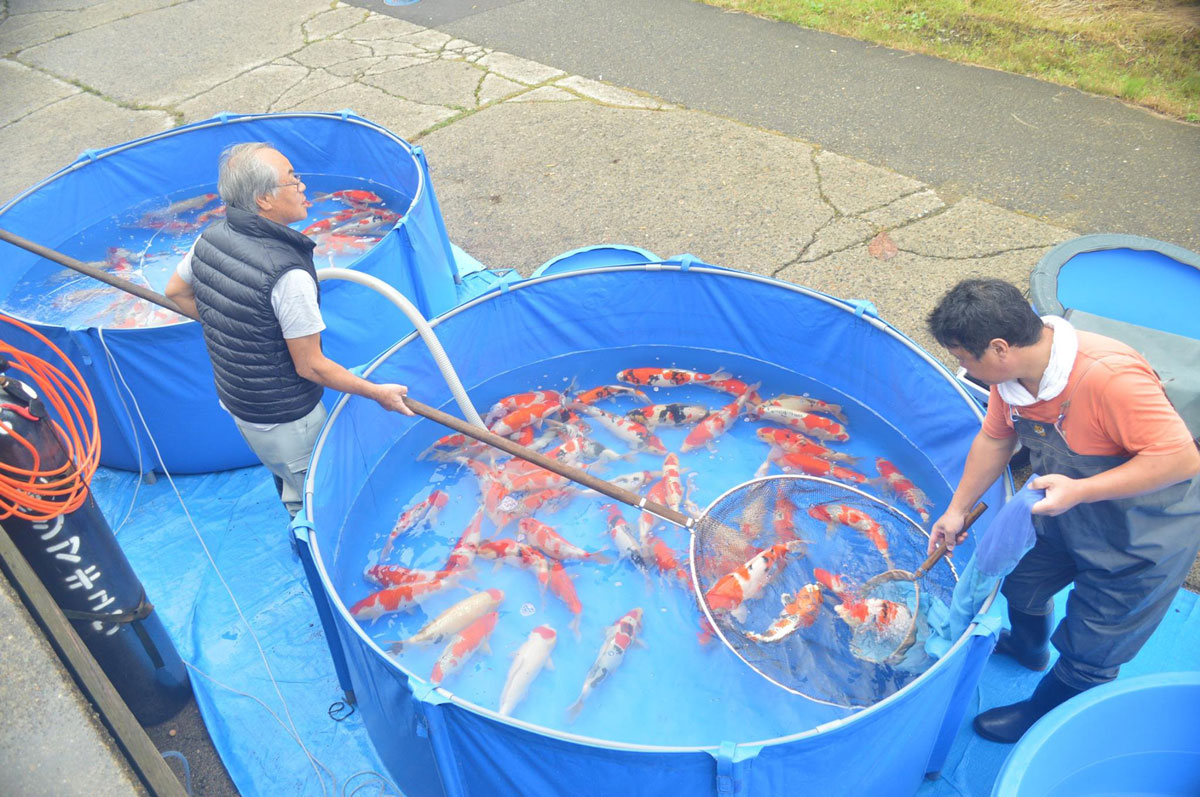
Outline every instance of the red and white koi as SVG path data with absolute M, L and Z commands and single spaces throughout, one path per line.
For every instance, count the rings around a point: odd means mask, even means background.
M 618 381 L 639 386 L 672 387 L 693 384 L 699 384 L 730 379 L 730 374 L 720 371 L 712 373 L 703 373 L 681 369 L 654 367 L 625 369 L 619 372 L 616 377 Z
M 757 418 L 790 427 L 823 441 L 845 442 L 851 438 L 843 426 L 824 416 L 813 413 L 772 405 L 768 402 L 761 405 L 753 411 Z
M 604 504 L 601 508 L 606 510 L 608 515 L 607 519 L 610 536 L 613 540 L 620 557 L 627 559 L 644 572 L 647 566 L 642 547 L 632 531 L 619 508 L 613 504 Z
M 783 611 L 763 633 L 747 632 L 747 637 L 761 643 L 774 643 L 786 638 L 799 629 L 813 626 L 822 607 L 822 590 L 820 584 L 808 584 L 794 595 L 784 593 L 782 597 Z
M 419 581 L 383 589 L 373 593 L 354 604 L 350 609 L 350 614 L 359 620 L 373 620 L 385 614 L 410 610 L 421 602 L 454 585 L 457 580 L 452 578 L 438 578 L 430 581 Z
M 504 591 L 497 589 L 490 589 L 475 593 L 455 603 L 426 624 L 411 637 L 390 644 L 389 651 L 394 654 L 400 652 L 406 647 L 429 644 L 436 644 L 461 631 L 486 614 L 495 610 L 504 599 Z
M 756 433 L 758 438 L 769 445 L 777 447 L 789 454 L 805 454 L 833 461 L 845 462 L 849 464 L 855 464 L 860 458 L 843 452 L 837 452 L 821 444 L 801 433 L 790 428 L 770 427 L 763 427 L 758 429 Z
M 662 486 L 662 498 L 660 502 L 679 513 L 683 502 L 684 492 L 681 476 L 681 470 L 678 455 L 671 453 L 665 457 L 662 470 L 663 474 L 661 482 Z
M 710 414 L 709 408 L 703 405 L 697 404 L 669 403 L 671 404 L 654 404 L 628 411 L 625 417 L 636 422 L 641 423 L 651 430 L 661 425 L 674 426 L 681 426 L 700 422 Z
M 515 708 L 524 698 L 531 684 L 544 668 L 554 670 L 553 663 L 550 657 L 557 640 L 557 635 L 554 629 L 546 625 L 540 625 L 532 630 L 526 640 L 516 652 L 501 692 L 498 711 L 502 716 L 510 716 Z
M 834 607 L 839 617 L 853 629 L 858 630 L 861 625 L 875 633 L 897 632 L 909 628 L 914 622 L 909 608 L 903 604 L 880 598 L 867 598 L 862 600 L 848 600 Z
M 498 612 L 492 611 L 477 619 L 459 633 L 445 649 L 435 664 L 429 680 L 435 685 L 440 685 L 446 677 L 458 670 L 478 649 L 490 651 L 486 641 L 494 629 L 498 618 Z
M 354 208 L 347 208 L 325 218 L 319 220 L 309 225 L 302 230 L 303 235 L 314 236 L 320 234 L 329 233 L 336 226 L 348 220 L 360 212 Z
M 533 518 L 524 518 L 519 523 L 520 533 L 517 540 L 531 544 L 548 556 L 559 561 L 593 561 L 600 564 L 608 563 L 608 557 L 600 552 L 590 552 L 566 540 L 551 527 Z
M 397 586 L 424 581 L 431 581 L 449 577 L 450 573 L 445 570 L 437 570 L 417 569 L 396 565 L 375 564 L 366 568 L 363 573 L 364 579 L 370 583 L 383 587 Z
M 817 413 L 831 416 L 844 424 L 848 423 L 846 416 L 841 405 L 832 404 L 806 396 L 781 394 L 763 402 L 765 405 L 811 413 Z
M 856 598 L 858 587 L 847 579 L 844 575 L 835 575 L 821 568 L 814 568 L 814 576 L 820 584 L 831 592 L 842 601 L 851 601 Z
M 353 205 L 366 205 L 379 204 L 383 202 L 382 198 L 375 193 L 364 189 L 345 189 L 319 195 L 312 200 L 314 204 L 332 199 Z
M 505 538 L 483 541 L 478 547 L 478 557 L 506 564 L 533 572 L 537 578 L 540 587 L 544 589 L 550 582 L 550 563 L 543 554 L 532 546 L 510 539 Z
M 753 391 L 748 391 L 741 395 L 733 402 L 712 413 L 693 428 L 686 438 L 680 450 L 684 453 L 694 450 L 702 446 L 711 447 L 714 441 L 726 432 L 741 412 L 744 405 Z
M 342 255 L 354 252 L 362 252 L 374 245 L 380 239 L 349 235 L 343 235 L 331 232 L 314 236 L 317 245 L 312 253 L 316 256 L 335 255 Z
M 793 549 L 795 543 L 779 543 L 759 553 L 740 567 L 720 578 L 705 594 L 705 601 L 711 611 L 728 613 L 743 623 L 747 612 L 746 602 L 759 596 L 764 588 L 774 580 L 785 566 L 789 554 Z
M 828 531 L 832 533 L 835 525 L 839 524 L 858 531 L 874 544 L 890 567 L 891 565 L 888 540 L 881 524 L 864 511 L 844 504 L 816 504 L 809 508 L 808 513 L 813 518 L 826 523 Z
M 450 497 L 443 491 L 435 489 L 423 500 L 401 514 L 392 528 L 380 554 L 380 560 L 386 559 L 390 553 L 395 540 L 401 534 L 406 533 L 421 525 L 431 526 L 436 520 L 438 514 L 448 501 Z
M 727 379 L 703 383 L 704 386 L 732 395 L 736 398 L 748 393 L 746 405 L 751 408 L 756 407 L 763 401 L 757 391 L 758 385 L 750 386 L 740 379 L 730 378 Z
M 914 483 L 903 475 L 894 464 L 884 458 L 876 458 L 876 467 L 886 486 L 906 503 L 911 508 L 918 513 L 923 523 L 928 523 L 931 515 L 927 509 L 933 504 L 923 491 L 916 487 Z
M 667 451 L 661 440 L 642 424 L 588 405 L 577 405 L 576 409 L 593 418 L 619 438 L 639 450 L 660 455 L 666 455 Z
M 540 428 L 544 420 L 560 413 L 562 409 L 562 405 L 559 401 L 550 400 L 521 407 L 506 414 L 488 426 L 493 433 L 503 436 L 510 436 L 529 427 L 536 427 Z
M 787 473 L 799 472 L 814 476 L 836 479 L 848 483 L 862 484 L 868 481 L 866 476 L 854 470 L 836 465 L 826 460 L 805 454 L 789 454 L 773 448 L 769 456 L 770 461 Z
M 482 507 L 475 512 L 472 519 L 449 555 L 443 573 L 461 574 L 470 569 L 476 557 L 481 538 L 482 521 L 484 512 Z
M 624 385 L 604 385 L 573 395 L 572 402 L 584 405 L 592 405 L 599 401 L 618 396 L 628 396 L 637 398 L 643 401 L 649 401 L 649 397 L 643 391 Z
M 494 421 L 517 410 L 549 402 L 563 403 L 564 398 L 561 392 L 550 390 L 539 390 L 505 396 L 493 404 L 484 418 L 485 424 L 489 425 Z
M 635 608 L 624 615 L 605 630 L 605 640 L 585 678 L 579 697 L 568 709 L 568 716 L 572 719 L 577 717 L 587 697 L 620 666 L 630 646 L 636 641 L 642 625 L 643 609 Z

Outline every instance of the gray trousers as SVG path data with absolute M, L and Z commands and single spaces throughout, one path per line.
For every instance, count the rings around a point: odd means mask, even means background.
M 279 424 L 266 431 L 259 430 L 255 425 L 234 417 L 237 428 L 253 452 L 275 477 L 281 500 L 292 518 L 302 508 L 303 496 L 303 485 L 306 475 L 309 461 L 319 433 L 327 415 L 324 405 L 319 402 L 314 409 L 298 420 Z

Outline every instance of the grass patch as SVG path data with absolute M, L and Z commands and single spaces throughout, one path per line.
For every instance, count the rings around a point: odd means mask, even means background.
M 907 50 L 1030 76 L 1135 103 L 1188 122 L 1200 121 L 1200 0 L 701 0 L 709 4 Z

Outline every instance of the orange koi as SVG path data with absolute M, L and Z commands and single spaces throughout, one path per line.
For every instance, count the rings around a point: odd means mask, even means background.
M 488 427 L 493 433 L 504 436 L 508 436 L 532 426 L 540 427 L 546 418 L 559 414 L 562 409 L 562 405 L 559 401 L 550 400 L 525 406 L 509 412 L 493 423 Z
M 569 626 L 578 638 L 583 608 L 575 589 L 572 579 L 568 576 L 564 567 L 561 562 L 555 561 L 550 564 L 549 586 L 552 593 L 560 598 L 574 616 Z
M 643 550 L 645 559 L 653 561 L 661 572 L 675 576 L 681 583 L 690 583 L 690 578 L 687 572 L 681 565 L 678 557 L 673 549 L 658 537 L 649 536 Z
M 454 585 L 456 579 L 448 578 L 439 578 L 428 581 L 419 581 L 387 588 L 374 592 L 356 603 L 350 609 L 351 615 L 359 620 L 373 620 L 388 613 L 409 610 L 424 600 Z
M 520 534 L 517 539 L 522 542 L 529 542 L 548 556 L 559 561 L 577 560 L 582 561 L 593 561 L 603 565 L 609 562 L 608 557 L 600 552 L 589 552 L 565 539 L 551 527 L 533 518 L 524 518 L 519 523 Z
M 927 508 L 933 504 L 925 493 L 918 488 L 898 470 L 894 464 L 883 458 L 876 458 L 876 467 L 886 486 L 897 495 L 911 508 L 918 513 L 923 523 L 928 523 L 931 518 Z
M 685 453 L 703 446 L 711 447 L 712 443 L 719 437 L 724 434 L 738 416 L 752 391 L 748 391 L 740 396 L 733 402 L 712 413 L 698 424 L 687 436 L 680 450 Z
M 772 527 L 777 541 L 788 542 L 800 540 L 796 532 L 795 513 L 799 510 L 796 506 L 784 493 L 780 493 L 776 499 L 772 515 Z
M 445 678 L 460 668 L 480 647 L 488 651 L 487 640 L 494 629 L 498 618 L 498 612 L 491 611 L 468 626 L 456 636 L 443 652 L 435 664 L 429 680 L 435 685 L 440 685 Z
M 831 441 L 844 442 L 850 439 L 848 432 L 840 424 L 821 415 L 772 405 L 768 402 L 761 405 L 753 412 L 760 419 L 788 426 L 823 441 Z
M 851 464 L 858 462 L 859 458 L 843 452 L 837 452 L 790 428 L 763 427 L 758 429 L 756 433 L 758 438 L 769 445 L 777 447 L 789 454 L 805 454 L 833 461 L 845 462 Z
M 711 611 L 729 613 L 740 622 L 744 622 L 747 611 L 745 602 L 758 596 L 767 585 L 782 571 L 793 544 L 781 543 L 759 553 L 740 567 L 720 578 L 705 594 L 705 601 Z
M 592 405 L 598 401 L 618 396 L 632 396 L 648 402 L 650 398 L 643 392 L 635 388 L 622 385 L 605 385 L 596 387 L 575 395 L 572 400 L 575 404 Z
M 821 568 L 814 568 L 814 576 L 821 585 L 831 591 L 835 596 L 844 601 L 854 600 L 858 587 L 848 581 L 844 575 L 833 575 L 828 571 Z
M 702 383 L 704 386 L 738 397 L 748 393 L 746 404 L 752 408 L 756 407 L 763 401 L 757 391 L 758 385 L 751 386 L 738 379 L 730 378 L 728 379 Z
M 493 421 L 517 410 L 549 402 L 555 402 L 562 404 L 564 400 L 562 393 L 551 390 L 541 390 L 509 395 L 500 399 L 492 405 L 485 417 L 485 423 L 490 425 Z
M 477 552 L 479 557 L 532 571 L 543 589 L 550 583 L 550 563 L 541 552 L 529 545 L 510 539 L 494 539 L 481 542 Z
M 731 374 L 720 371 L 709 374 L 686 370 L 670 368 L 648 367 L 621 370 L 617 375 L 617 380 L 624 383 L 642 386 L 670 387 L 691 384 L 698 384 L 729 379 Z
M 888 563 L 889 568 L 891 564 L 888 541 L 882 525 L 862 510 L 842 504 L 817 504 L 810 507 L 808 512 L 811 517 L 827 524 L 828 530 L 831 534 L 836 523 L 861 532 L 873 543 Z
M 783 611 L 762 634 L 752 632 L 746 633 L 747 637 L 761 643 L 770 643 L 777 642 L 787 637 L 799 629 L 809 627 L 815 623 L 822 605 L 822 592 L 820 584 L 808 584 L 794 595 L 788 594 L 782 595 Z
M 431 526 L 435 522 L 437 515 L 449 500 L 449 496 L 443 491 L 434 489 L 429 496 L 400 515 L 393 527 L 386 541 L 380 554 L 380 560 L 386 559 L 390 553 L 395 540 L 400 534 L 405 533 L 421 525 Z
M 868 481 L 866 476 L 854 470 L 836 465 L 826 460 L 803 454 L 788 454 L 776 449 L 770 453 L 770 461 L 778 466 L 787 473 L 800 472 L 813 476 L 837 479 L 844 482 L 862 484 Z
M 372 191 L 361 189 L 347 189 L 336 191 L 316 197 L 313 201 L 315 203 L 335 199 L 351 205 L 358 205 L 377 204 L 382 203 L 383 199 Z

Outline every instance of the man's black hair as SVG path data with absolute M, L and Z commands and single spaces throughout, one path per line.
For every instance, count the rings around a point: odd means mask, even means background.
M 1018 347 L 1034 345 L 1040 338 L 1044 324 L 1018 289 L 1005 281 L 993 279 L 969 279 L 956 284 L 938 303 L 927 319 L 930 331 L 938 342 L 948 348 L 963 348 L 978 360 L 986 350 L 990 341 L 998 338 Z

